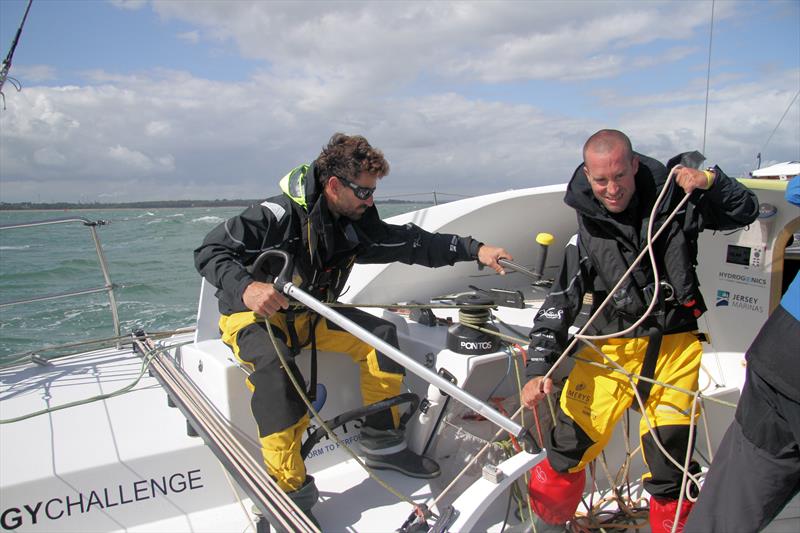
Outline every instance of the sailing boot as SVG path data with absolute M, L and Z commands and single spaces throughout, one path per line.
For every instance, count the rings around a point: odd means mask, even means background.
M 654 496 L 650 496 L 650 507 L 649 520 L 652 533 L 670 533 L 672 530 L 678 505 L 678 499 L 673 499 L 661 498 Z M 674 533 L 682 533 L 687 519 L 694 503 L 684 498 L 682 502 L 677 526 Z
M 286 493 L 289 497 L 319 529 L 320 524 L 310 510 L 315 505 L 319 498 L 319 492 L 316 486 L 313 476 L 307 475 L 303 485 L 297 490 Z
M 408 450 L 403 431 L 399 429 L 387 429 L 381 430 L 365 426 L 362 427 L 359 441 L 367 466 L 374 469 L 386 469 L 398 471 L 410 477 L 427 479 L 437 477 L 440 473 L 439 465 L 433 460 Z
M 537 531 L 550 533 L 560 531 L 565 531 L 567 521 L 573 518 L 581 497 L 585 483 L 585 470 L 573 473 L 563 473 L 555 471 L 550 464 L 548 459 L 544 459 L 531 470 L 531 476 L 528 489 L 531 506 L 535 514 L 534 521 Z

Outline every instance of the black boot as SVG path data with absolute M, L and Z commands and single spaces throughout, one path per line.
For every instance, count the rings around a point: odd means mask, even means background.
M 297 506 L 317 527 L 321 529 L 321 527 L 315 516 L 312 514 L 311 509 L 318 499 L 319 495 L 313 476 L 307 475 L 303 485 L 297 490 L 285 493 Z M 252 511 L 257 520 L 257 533 L 270 532 L 270 524 L 262 514 L 260 509 L 253 504 Z M 280 533 L 284 533 L 281 529 L 277 529 Z
M 414 453 L 407 449 L 407 445 L 405 441 L 403 431 L 398 429 L 384 430 L 375 429 L 365 425 L 360 432 L 360 446 L 364 453 L 365 463 L 368 467 L 375 469 L 388 469 L 400 472 L 411 477 L 427 479 L 437 477 L 440 473 L 439 465 L 434 461 L 428 458 Z
M 320 524 L 310 510 L 315 505 L 319 498 L 319 492 L 316 486 L 313 476 L 307 475 L 303 485 L 297 490 L 286 493 L 289 497 L 319 529 Z

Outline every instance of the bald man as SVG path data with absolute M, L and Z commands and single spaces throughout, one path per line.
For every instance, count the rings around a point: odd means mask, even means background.
M 528 488 L 539 531 L 564 531 L 564 525 L 575 513 L 585 484 L 585 466 L 598 456 L 609 440 L 616 423 L 629 407 L 640 408 L 626 377 L 609 369 L 607 358 L 633 373 L 695 392 L 697 388 L 702 349 L 697 336 L 697 319 L 706 311 L 695 272 L 698 233 L 704 229 L 731 230 L 754 222 L 759 211 L 756 196 L 716 167 L 704 171 L 678 164 L 693 154 L 678 155 L 666 165 L 633 151 L 630 139 L 621 131 L 605 129 L 593 134 L 584 145 L 584 162 L 574 171 L 564 201 L 577 212 L 579 230 L 567 246 L 561 270 L 532 327 L 523 403 L 532 410 L 554 387 L 547 375 L 568 344 L 568 330 L 578 315 L 585 293 L 592 293 L 595 311 L 647 244 L 647 230 L 655 200 L 665 186 L 669 188 L 655 213 L 655 228 L 660 227 L 686 193 L 691 195 L 687 205 L 673 220 L 654 245 L 661 289 L 652 314 L 634 329 L 621 336 L 581 348 L 562 390 L 553 429 L 545 436 L 548 458 L 535 467 Z M 649 470 L 642 481 L 650 496 L 650 526 L 654 533 L 670 532 L 678 506 L 683 472 L 663 454 L 650 432 L 645 417 L 668 453 L 682 465 L 688 449 L 692 397 L 669 388 L 641 380 L 636 387 L 644 403 L 644 414 L 639 430 L 644 458 Z M 642 317 L 654 295 L 655 280 L 650 261 L 645 258 L 620 287 L 586 333 L 590 335 L 606 335 L 626 330 Z M 680 531 L 692 504 L 684 499 L 676 531 Z M 668 172 L 675 167 L 674 182 L 666 183 Z M 584 361 L 602 363 L 601 368 Z M 690 469 L 700 469 L 694 461 Z

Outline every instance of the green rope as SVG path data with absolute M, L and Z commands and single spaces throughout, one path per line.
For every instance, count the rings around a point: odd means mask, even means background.
M 94 396 L 85 399 L 79 400 L 56 406 L 47 408 L 34 412 L 7 419 L 0 419 L 0 425 L 15 423 L 42 415 L 103 400 L 112 398 L 130 392 L 140 382 L 153 358 L 168 348 L 176 348 L 190 343 L 192 341 L 185 341 L 185 342 L 168 346 L 161 347 L 151 351 L 143 355 L 141 368 L 137 377 L 129 384 L 113 392 Z

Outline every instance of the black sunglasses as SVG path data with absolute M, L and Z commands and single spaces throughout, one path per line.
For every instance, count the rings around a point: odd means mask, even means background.
M 374 188 L 359 186 L 344 178 L 336 176 L 338 179 L 349 187 L 353 192 L 356 197 L 362 200 L 366 200 L 372 196 L 376 189 Z

